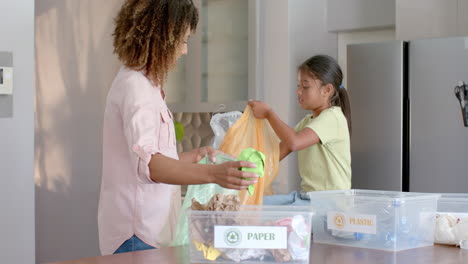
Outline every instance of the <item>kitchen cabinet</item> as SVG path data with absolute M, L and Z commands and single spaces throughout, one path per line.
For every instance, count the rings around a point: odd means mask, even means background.
M 458 17 L 457 15 L 458 21 L 458 30 L 460 35 L 463 36 L 468 36 L 468 0 L 459 0 L 458 11 Z
M 402 40 L 411 40 L 423 38 L 433 38 L 442 37 L 461 36 L 468 35 L 468 0 L 396 0 L 396 31 L 397 39 Z
M 327 5 L 327 27 L 329 31 L 340 31 L 363 30 L 381 28 L 391 28 L 395 27 L 395 0 L 328 0 Z
M 257 50 L 259 37 L 258 30 L 258 21 L 259 1 L 239 0 L 234 1 L 226 0 L 197 0 L 193 2 L 199 7 L 199 22 L 196 33 L 189 40 L 188 54 L 181 58 L 175 70 L 170 73 L 165 89 L 168 104 L 173 112 L 214 112 L 220 109 L 220 104 L 226 105 L 223 111 L 238 110 L 243 110 L 249 98 L 257 98 L 256 81 Z

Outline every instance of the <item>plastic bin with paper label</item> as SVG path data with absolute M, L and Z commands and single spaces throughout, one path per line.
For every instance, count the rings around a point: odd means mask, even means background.
M 443 193 L 439 199 L 436 217 L 435 243 L 453 245 L 458 245 L 461 247 L 468 242 L 468 194 L 464 193 Z
M 440 195 L 436 194 L 409 193 L 401 192 L 364 190 L 342 190 L 338 191 L 322 191 L 309 193 L 313 215 L 313 237 L 314 243 L 323 243 L 384 250 L 395 251 L 433 245 L 435 222 L 435 213 Z
M 292 207 L 276 206 L 241 206 L 240 211 L 197 211 L 189 210 L 190 256 L 191 262 L 200 263 L 302 263 L 309 263 L 309 256 L 311 235 L 312 213 L 310 207 L 296 206 Z

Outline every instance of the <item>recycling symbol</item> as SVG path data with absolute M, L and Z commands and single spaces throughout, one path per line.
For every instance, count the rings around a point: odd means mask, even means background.
M 225 242 L 230 246 L 235 246 L 240 244 L 242 238 L 241 233 L 238 229 L 227 229 L 225 233 Z
M 344 227 L 345 223 L 345 217 L 341 214 L 336 214 L 334 218 L 335 225 L 339 228 L 340 228 L 340 229 Z

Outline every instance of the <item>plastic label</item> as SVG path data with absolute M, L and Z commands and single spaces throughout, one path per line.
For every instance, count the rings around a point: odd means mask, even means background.
M 241 248 L 264 249 L 287 249 L 287 227 L 269 226 L 214 226 L 214 248 Z
M 340 212 L 327 212 L 327 223 L 328 229 L 343 231 L 352 232 L 364 233 L 369 234 L 376 234 L 376 215 L 372 215 L 352 214 Z

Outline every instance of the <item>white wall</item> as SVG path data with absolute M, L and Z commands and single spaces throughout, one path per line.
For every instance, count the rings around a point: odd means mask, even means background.
M 263 0 L 262 4 L 264 9 L 263 20 L 263 55 L 263 77 L 265 101 L 270 104 L 283 121 L 293 127 L 303 118 L 306 112 L 298 107 L 296 94 L 297 78 L 297 67 L 309 57 L 319 54 L 326 54 L 336 58 L 337 54 L 337 34 L 327 32 L 326 17 L 326 0 Z M 286 193 L 300 188 L 300 178 L 297 165 L 297 155 L 293 153 L 281 162 L 278 175 L 273 187 L 277 193 Z
M 0 118 L 0 175 L 2 190 L 0 194 L 0 210 L 1 214 L 0 237 L 0 257 L 2 263 L 34 263 L 34 188 L 33 184 L 34 140 L 34 111 L 33 107 L 34 87 L 34 0 L 0 0 L 0 51 L 13 52 L 14 79 L 13 104 L 13 116 L 9 118 Z
M 113 20 L 123 0 L 36 0 L 36 36 L 35 40 L 37 65 L 36 70 L 36 133 L 35 156 L 36 214 L 36 253 L 38 262 L 58 261 L 99 255 L 97 225 L 97 210 L 101 172 L 102 124 L 105 96 L 118 69 L 119 65 L 113 53 L 112 38 Z
M 305 111 L 298 105 L 296 92 L 297 82 L 297 67 L 307 59 L 315 55 L 324 54 L 337 58 L 338 47 L 337 46 L 337 34 L 328 32 L 327 27 L 327 0 L 293 0 L 289 2 L 289 30 L 290 28 L 289 38 L 291 42 L 289 49 L 290 57 L 290 69 L 291 69 L 289 82 L 290 92 L 290 102 L 292 111 L 289 112 L 290 118 L 290 125 L 294 127 L 305 115 L 310 113 L 310 111 Z M 300 181 L 297 160 L 297 152 L 292 155 L 292 165 L 289 171 L 290 189 L 300 189 Z
M 262 75 L 261 79 L 263 83 L 264 97 L 265 102 L 270 104 L 283 121 L 289 123 L 290 99 L 290 92 L 289 88 L 290 78 L 290 55 L 288 51 L 290 43 L 289 39 L 288 16 L 288 1 L 278 0 L 263 0 L 260 6 L 262 13 L 260 30 L 262 35 L 261 38 L 261 49 L 262 53 L 259 57 L 264 59 L 260 62 L 262 71 L 260 74 Z M 289 160 L 283 160 L 280 165 L 277 177 L 272 186 L 276 193 L 286 193 L 289 189 L 289 169 L 291 166 Z

